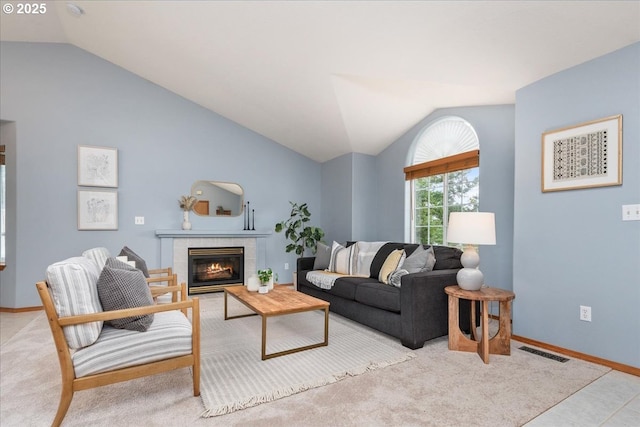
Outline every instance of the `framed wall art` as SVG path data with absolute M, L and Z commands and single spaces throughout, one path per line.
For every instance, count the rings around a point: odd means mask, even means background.
M 78 145 L 78 185 L 83 186 L 111 187 L 118 188 L 118 153 L 116 148 Z
M 118 195 L 117 190 L 78 190 L 78 230 L 118 230 Z
M 542 136 L 542 191 L 547 192 L 607 186 L 622 185 L 622 114 L 555 130 L 544 132 Z

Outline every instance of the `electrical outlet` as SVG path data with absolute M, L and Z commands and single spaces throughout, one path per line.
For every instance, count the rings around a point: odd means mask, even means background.
M 142 216 L 136 216 L 134 221 L 135 225 L 144 225 L 145 221 L 145 218 Z
M 289 269 L 289 263 L 285 263 L 284 265 L 284 269 L 287 270 Z
M 592 319 L 591 314 L 591 307 L 589 306 L 580 306 L 580 314 L 579 316 L 580 320 L 584 321 L 591 322 Z

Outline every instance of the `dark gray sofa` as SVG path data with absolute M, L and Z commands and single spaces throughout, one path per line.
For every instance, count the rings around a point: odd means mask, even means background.
M 444 291 L 445 286 L 457 285 L 456 274 L 461 267 L 460 258 L 462 253 L 459 249 L 443 246 L 434 246 L 436 263 L 432 271 L 408 274 L 401 277 L 401 288 L 379 282 L 377 276 L 386 258 L 394 249 L 403 248 L 408 256 L 417 248 L 418 244 L 386 243 L 377 252 L 371 264 L 371 277 L 340 277 L 330 290 L 321 289 L 308 281 L 306 277 L 308 271 L 313 270 L 315 257 L 305 257 L 297 259 L 297 275 L 298 291 L 328 301 L 333 312 L 400 339 L 402 345 L 412 349 L 422 348 L 425 341 L 448 334 L 448 298 Z M 460 325 L 470 325 L 470 301 L 460 300 Z

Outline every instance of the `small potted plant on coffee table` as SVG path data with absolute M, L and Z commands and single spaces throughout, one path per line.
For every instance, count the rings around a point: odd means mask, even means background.
M 267 269 L 262 269 L 257 272 L 261 287 L 266 287 L 268 291 L 272 289 L 273 289 L 273 273 L 271 268 L 265 268 Z M 260 292 L 262 293 L 266 293 L 261 288 Z

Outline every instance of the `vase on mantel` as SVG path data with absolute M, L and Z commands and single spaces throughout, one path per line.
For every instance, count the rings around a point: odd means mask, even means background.
M 183 211 L 183 216 L 182 229 L 185 230 L 191 230 L 192 226 L 189 217 L 189 211 L 185 211 L 187 210 Z

